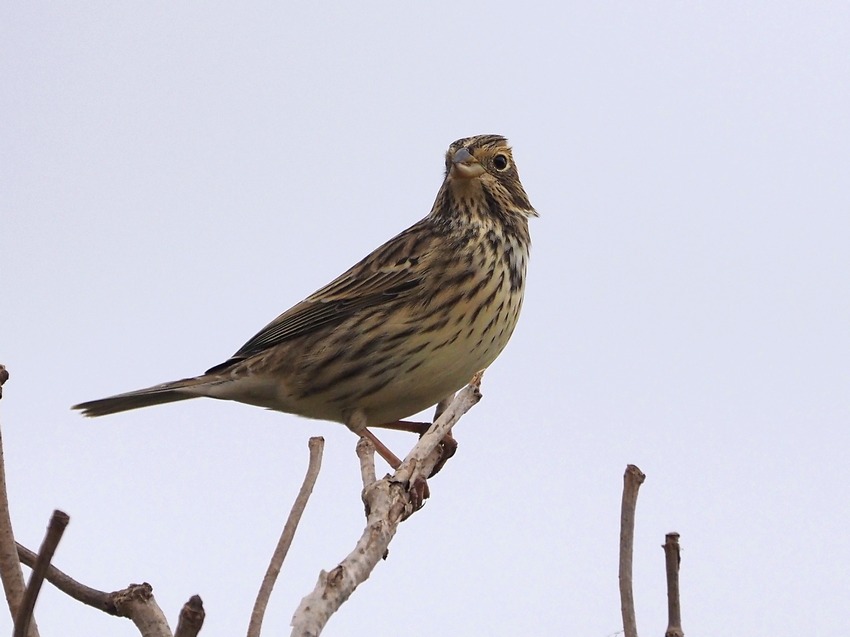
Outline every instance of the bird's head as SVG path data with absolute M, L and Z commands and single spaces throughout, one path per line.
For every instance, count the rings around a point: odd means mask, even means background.
M 497 208 L 506 212 L 526 216 L 537 216 L 522 185 L 506 138 L 498 135 L 481 135 L 457 140 L 449 148 L 446 155 L 446 173 L 444 186 L 450 191 L 455 202 L 472 201 L 484 202 L 489 208 Z

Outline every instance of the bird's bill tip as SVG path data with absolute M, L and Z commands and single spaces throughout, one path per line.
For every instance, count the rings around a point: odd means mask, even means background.
M 474 157 L 466 147 L 463 147 L 456 151 L 452 158 L 452 162 L 455 164 L 469 163 L 470 161 L 474 161 Z
M 484 173 L 484 168 L 475 158 L 466 147 L 458 150 L 452 157 L 451 176 L 458 178 L 471 179 L 479 176 Z

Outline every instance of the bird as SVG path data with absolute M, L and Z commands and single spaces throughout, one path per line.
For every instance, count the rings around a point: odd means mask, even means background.
M 445 153 L 445 176 L 429 215 L 380 246 L 334 280 L 274 319 L 225 361 L 196 376 L 74 405 L 84 416 L 96 417 L 139 408 L 200 397 L 229 400 L 305 417 L 342 423 L 359 436 L 367 437 L 390 465 L 397 469 L 401 461 L 369 430 L 374 427 L 424 433 L 429 425 L 402 420 L 449 398 L 480 370 L 489 367 L 506 346 L 516 326 L 522 308 L 530 246 L 529 218 L 538 216 L 522 186 L 508 141 L 501 135 L 486 134 L 456 140 Z

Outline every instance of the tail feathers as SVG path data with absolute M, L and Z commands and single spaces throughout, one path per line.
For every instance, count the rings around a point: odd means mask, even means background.
M 209 378 L 197 377 L 167 383 L 139 390 L 124 393 L 75 405 L 71 408 L 82 411 L 82 416 L 97 417 L 144 407 L 196 398 L 205 395 L 202 386 L 209 384 Z

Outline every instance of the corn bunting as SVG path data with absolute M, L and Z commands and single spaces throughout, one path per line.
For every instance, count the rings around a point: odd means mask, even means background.
M 343 274 L 272 321 L 227 360 L 198 376 L 75 405 L 85 416 L 100 416 L 142 407 L 200 397 L 231 400 L 312 418 L 344 423 L 357 434 L 367 436 L 390 464 L 397 467 L 399 460 L 366 428 L 374 426 L 422 433 L 428 425 L 400 420 L 443 400 L 468 382 L 474 373 L 490 365 L 506 345 L 516 325 L 521 308 L 530 243 L 527 219 L 537 215 L 523 188 L 506 139 L 497 135 L 484 135 L 457 140 L 447 150 L 445 177 L 430 214 L 371 253 Z

